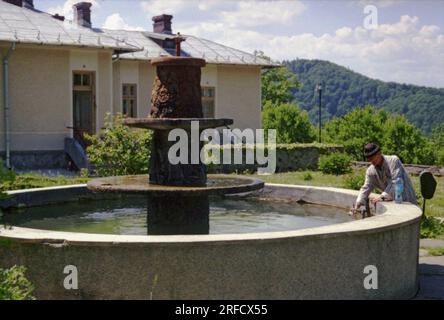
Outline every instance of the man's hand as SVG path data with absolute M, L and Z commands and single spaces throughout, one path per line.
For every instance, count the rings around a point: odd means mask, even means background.
M 370 202 L 373 204 L 375 204 L 379 202 L 384 201 L 384 198 L 380 195 L 376 196 L 374 196 L 370 197 Z
M 363 205 L 359 203 L 355 203 L 351 209 L 350 208 L 349 215 L 354 216 L 360 213 L 360 212 L 359 208 Z

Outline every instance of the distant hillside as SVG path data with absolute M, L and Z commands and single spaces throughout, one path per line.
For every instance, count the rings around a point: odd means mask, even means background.
M 346 68 L 327 61 L 299 59 L 290 61 L 283 61 L 290 71 L 297 75 L 298 79 L 302 86 L 294 92 L 295 101 L 302 108 L 308 111 L 312 122 L 318 122 L 318 104 L 317 95 L 314 91 L 317 83 L 323 81 L 323 121 L 335 116 L 340 117 L 350 112 L 352 109 L 370 104 L 382 108 L 391 113 L 399 113 L 404 115 L 425 133 L 429 134 L 436 125 L 444 122 L 444 89 L 439 89 L 387 82 L 372 79 L 352 71 Z

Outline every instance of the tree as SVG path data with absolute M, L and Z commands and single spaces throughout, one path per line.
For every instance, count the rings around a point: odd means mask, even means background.
M 423 134 L 430 134 L 433 128 L 444 122 L 444 88 L 432 88 L 381 81 L 372 79 L 359 74 L 348 69 L 327 61 L 298 59 L 283 62 L 290 72 L 296 75 L 301 86 L 293 91 L 294 100 L 300 108 L 309 112 L 312 123 L 317 122 L 317 101 L 315 93 L 316 84 L 320 82 L 324 83 L 323 97 L 322 95 L 323 104 L 329 111 L 324 113 L 330 118 L 344 116 L 356 108 L 372 105 L 378 108 L 382 108 L 391 114 L 396 113 L 405 115 L 408 120 L 422 130 Z
M 404 116 L 395 114 L 391 116 L 389 120 L 384 125 L 383 130 L 384 130 L 382 146 L 385 153 L 398 155 L 404 163 L 425 164 L 432 164 L 435 162 L 433 149 L 419 129 L 409 122 Z
M 441 124 L 437 126 L 432 130 L 432 134 L 431 143 L 434 147 L 436 151 L 435 154 L 436 159 L 436 163 L 439 165 L 444 166 L 444 123 L 441 123 Z
M 363 147 L 366 143 L 373 142 L 380 144 L 383 140 L 383 127 L 389 116 L 388 113 L 383 110 L 377 110 L 370 106 L 366 106 L 368 107 L 356 109 L 343 117 L 344 118 L 334 118 L 326 123 L 323 134 L 325 141 L 344 145 L 345 151 L 351 155 L 352 155 L 355 160 L 363 160 Z
M 314 129 L 309 120 L 307 112 L 301 110 L 296 105 L 288 104 L 284 104 L 277 106 L 273 106 L 271 102 L 267 102 L 264 107 L 264 110 L 262 114 L 262 123 L 264 129 L 277 129 L 277 143 L 302 143 L 313 142 L 315 138 L 315 134 Z
M 271 102 L 275 106 L 287 103 L 291 103 L 294 99 L 293 94 L 293 90 L 299 87 L 299 84 L 296 76 L 292 73 L 284 66 L 280 67 L 269 69 L 263 72 L 262 77 L 262 103 L 263 105 L 268 102 Z M 255 54 L 264 59 L 271 60 L 269 57 L 265 56 L 263 52 L 259 51 L 256 51 Z
M 364 160 L 362 150 L 365 143 L 374 142 L 381 146 L 383 153 L 398 155 L 404 163 L 427 164 L 435 164 L 435 153 L 431 143 L 422 133 L 422 132 L 411 123 L 403 116 L 396 114 L 390 116 L 387 112 L 381 109 L 378 110 L 371 106 L 368 106 L 362 109 L 356 109 L 342 118 L 335 118 L 328 122 L 324 129 L 324 136 L 326 141 L 344 145 L 346 152 L 350 154 L 357 160 Z

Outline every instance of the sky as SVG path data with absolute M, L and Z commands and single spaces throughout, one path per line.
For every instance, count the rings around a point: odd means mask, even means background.
M 152 17 L 164 13 L 173 15 L 173 33 L 191 34 L 251 53 L 258 49 L 276 61 L 289 60 L 299 58 L 328 60 L 375 79 L 427 86 L 444 88 L 444 0 L 284 0 L 280 1 L 262 0 L 149 0 L 145 1 L 131 0 L 92 0 L 92 27 L 152 31 Z M 72 5 L 81 0 L 33 0 L 37 9 L 51 13 L 58 13 L 72 19 Z

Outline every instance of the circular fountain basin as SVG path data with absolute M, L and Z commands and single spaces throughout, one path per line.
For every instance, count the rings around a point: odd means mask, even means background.
M 35 284 L 37 297 L 43 299 L 286 299 L 397 299 L 413 297 L 418 289 L 418 272 L 419 225 L 422 212 L 418 207 L 408 203 L 398 204 L 390 202 L 385 202 L 377 206 L 377 214 L 370 218 L 293 230 L 263 232 L 160 236 L 98 234 L 54 231 L 17 227 L 0 227 L 0 266 L 26 265 L 28 278 Z M 263 190 L 254 196 L 264 201 L 281 201 L 287 204 L 302 202 L 342 208 L 348 208 L 356 198 L 357 192 L 343 189 L 266 184 Z M 100 201 L 118 196 L 112 193 L 99 194 L 90 192 L 85 185 L 10 192 L 10 198 L 1 202 L 2 207 L 43 205 L 56 202 L 71 201 L 86 198 Z M 67 290 L 63 287 L 64 269 L 68 264 L 78 269 L 79 290 Z M 365 285 L 369 266 L 376 270 L 378 282 L 377 289 L 368 289 Z
M 104 192 L 129 193 L 140 194 L 146 194 L 154 196 L 195 196 L 232 194 L 237 193 L 243 193 L 261 189 L 263 188 L 264 184 L 261 180 L 242 176 L 228 175 L 216 175 L 207 175 L 207 183 L 205 187 L 196 187 L 168 186 L 153 184 L 149 183 L 149 175 L 140 175 L 100 178 L 92 180 L 88 183 L 88 188 L 95 191 Z

